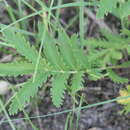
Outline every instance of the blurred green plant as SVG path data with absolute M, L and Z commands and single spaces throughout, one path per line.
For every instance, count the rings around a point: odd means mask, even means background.
M 46 82 L 47 78 L 51 76 L 51 80 L 52 86 L 50 90 L 51 95 L 53 104 L 57 107 L 59 107 L 63 104 L 63 100 L 65 91 L 69 92 L 72 97 L 75 97 L 77 93 L 84 88 L 83 82 L 84 80 L 84 75 L 87 74 L 90 80 L 94 80 L 95 81 L 103 78 L 108 77 L 112 80 L 117 83 L 128 83 L 129 81 L 127 78 L 121 77 L 113 70 L 121 68 L 126 68 L 130 66 L 130 61 L 126 61 L 125 63 L 119 64 L 119 60 L 123 59 L 123 52 L 125 49 L 127 53 L 130 54 L 130 32 L 127 28 L 127 32 L 123 27 L 121 34 L 112 34 L 104 30 L 100 31 L 105 38 L 101 38 L 96 39 L 94 38 L 85 40 L 83 36 L 81 41 L 77 34 L 73 34 L 70 38 L 64 29 L 58 28 L 54 30 L 57 32 L 57 37 L 55 37 L 53 31 L 50 31 L 51 23 L 48 24 L 46 18 L 46 13 L 44 13 L 43 16 L 46 21 L 37 23 L 39 27 L 38 31 L 38 35 L 34 35 L 35 40 L 41 43 L 40 47 L 35 48 L 35 46 L 30 44 L 23 33 L 15 30 L 10 27 L 1 27 L 2 31 L 2 36 L 5 43 L 15 49 L 21 56 L 25 57 L 26 60 L 11 62 L 13 63 L 0 64 L 0 76 L 15 76 L 28 74 L 33 75 L 16 93 L 13 98 L 9 110 L 10 114 L 16 114 L 20 110 L 22 110 L 29 101 L 33 97 L 37 94 L 39 88 L 43 86 L 41 85 Z M 104 15 L 109 12 L 117 16 L 121 19 L 129 15 L 129 8 L 125 8 L 125 6 L 129 7 L 130 0 L 122 3 L 117 0 L 101 0 L 98 2 L 99 6 L 97 16 L 99 18 L 104 18 Z M 68 85 L 68 80 L 71 74 L 72 77 Z M 117 3 L 120 3 L 118 8 Z M 51 13 L 48 17 L 50 18 Z M 82 23 L 83 18 L 80 22 Z M 43 49 L 41 48 L 43 44 Z
M 51 94 L 53 103 L 58 107 L 62 104 L 62 100 L 64 96 L 64 92 L 67 88 L 68 84 L 67 85 L 67 80 L 71 73 L 73 76 L 70 88 L 67 90 L 71 92 L 71 96 L 75 96 L 76 93 L 83 88 L 83 77 L 86 72 L 89 76 L 90 80 L 97 80 L 103 78 L 107 76 L 115 82 L 120 83 L 126 83 L 129 81 L 127 78 L 123 78 L 117 75 L 113 70 L 113 68 L 126 67 L 130 66 L 130 62 L 128 62 L 118 65 L 118 60 L 122 59 L 123 55 L 122 50 L 126 49 L 130 51 L 128 48 L 129 44 L 129 38 L 124 38 L 119 35 L 114 35 L 104 31 L 103 33 L 107 40 L 96 39 L 84 40 L 82 45 L 80 42 L 76 34 L 74 34 L 69 38 L 65 31 L 58 29 L 58 38 L 56 39 L 46 32 L 44 43 L 43 57 L 40 58 L 40 62 L 38 66 L 37 72 L 34 82 L 33 77 L 24 84 L 22 88 L 21 87 L 12 101 L 10 108 L 10 113 L 13 114 L 17 113 L 18 110 L 21 110 L 30 99 L 32 97 L 37 93 L 38 87 L 42 86 L 42 83 L 46 81 L 48 76 L 53 75 L 52 82 Z M 38 54 L 37 50 L 26 41 L 23 35 L 17 32 L 17 33 L 9 28 L 2 32 L 5 39 L 5 42 L 14 45 L 14 47 L 21 55 L 25 57 L 28 61 L 21 62 L 17 62 L 4 64 L 0 64 L 0 76 L 16 76 L 26 74 L 34 74 L 35 66 L 37 60 Z M 85 45 L 87 48 L 87 54 L 85 54 L 83 48 Z M 105 69 L 105 74 L 104 72 Z

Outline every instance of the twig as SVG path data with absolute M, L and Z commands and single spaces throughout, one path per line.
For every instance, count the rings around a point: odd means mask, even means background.
M 111 33 L 113 32 L 104 21 L 105 20 L 99 19 L 97 19 L 95 14 L 91 11 L 89 9 L 85 8 L 84 13 L 85 11 L 85 14 L 95 22 L 99 27 L 99 28 L 104 29 L 105 29 Z M 115 30 L 114 33 L 116 33 Z

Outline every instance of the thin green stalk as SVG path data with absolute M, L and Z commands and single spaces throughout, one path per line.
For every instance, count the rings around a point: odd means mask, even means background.
M 35 80 L 36 76 L 39 65 L 40 57 L 41 59 L 41 54 L 42 50 L 45 37 L 46 32 L 48 29 L 48 20 L 47 22 L 48 18 L 46 15 L 46 12 L 44 12 L 43 15 L 43 21 L 45 29 L 44 28 L 42 39 L 39 50 L 38 57 L 37 59 L 35 68 L 33 78 L 33 83 Z
M 12 121 L 9 116 L 7 112 L 1 99 L 0 100 L 0 105 L 8 121 L 12 129 L 12 130 L 16 130 L 14 124 L 13 125 Z
M 74 113 L 73 111 L 71 117 L 70 115 L 69 124 L 69 130 L 72 130 L 73 128 L 73 123 L 74 117 Z
M 60 9 L 57 9 L 56 12 L 56 19 L 59 20 L 60 14 Z M 62 0 L 58 0 L 57 2 L 57 6 L 63 5 L 62 4 Z
M 15 32 L 19 32 L 25 35 L 35 36 L 35 34 L 31 32 L 21 29 L 20 29 L 16 27 L 10 27 L 11 30 Z M 0 24 L 1 29 L 7 26 L 7 25 L 4 24 Z M 0 37 L 0 39 L 1 39 L 1 38 Z
M 37 15 L 41 14 L 43 11 L 44 10 L 40 10 L 40 11 L 33 13 L 22 18 L 17 20 L 14 22 L 1 29 L 0 32 L 2 32 L 12 26 L 22 21 Z
M 45 5 L 43 1 L 39 0 L 35 0 L 35 2 L 37 2 L 43 9 L 45 6 Z
M 17 1 L 18 4 L 19 16 L 21 19 L 24 15 L 23 12 L 24 12 L 22 8 L 22 1 L 21 0 L 17 0 L 18 2 Z M 26 23 L 28 22 L 26 21 L 22 21 L 21 24 L 22 28 L 25 29 L 26 29 L 26 25 L 28 25 Z
M 42 14 L 43 12 L 47 12 L 50 10 L 48 8 L 44 8 L 44 10 L 41 10 L 33 13 L 24 17 L 19 19 L 12 23 L 8 25 L 4 28 L 0 30 L 0 32 L 2 32 L 6 29 L 22 21 L 32 17 L 38 15 Z M 95 3 L 89 2 L 85 3 L 87 2 L 81 2 L 83 3 L 79 2 L 75 2 L 75 3 L 64 4 L 59 6 L 52 7 L 51 10 L 54 10 L 62 8 L 71 7 L 76 7 L 79 6 L 77 7 L 82 6 L 93 5 L 97 5 Z
M 81 43 L 84 39 L 84 6 L 80 6 L 79 9 L 79 25 L 80 33 L 80 37 Z M 80 2 L 84 2 L 84 0 L 80 0 Z
M 7 11 L 12 21 L 13 22 L 17 21 L 16 20 L 12 7 L 5 1 L 7 0 L 4 0 L 4 2 L 6 6 Z M 19 27 L 19 24 L 17 22 L 16 26 Z
M 50 4 L 49 10 L 48 14 L 49 12 L 48 17 L 48 28 L 51 24 L 50 25 L 51 22 L 51 18 L 52 14 L 51 9 L 54 3 L 54 0 L 52 0 Z M 57 19 L 56 21 L 58 21 Z M 52 31 L 51 30 L 51 32 L 52 32 Z
M 25 116 L 34 130 L 40 130 L 37 128 L 36 127 L 30 119 L 27 113 L 23 110 L 23 112 Z
M 98 106 L 110 103 L 114 102 L 119 100 L 126 99 L 130 98 L 130 94 L 129 96 L 118 97 L 113 99 L 100 102 L 88 105 L 84 106 L 80 108 L 81 110 L 87 109 Z M 74 109 L 70 109 L 59 112 L 47 114 L 48 115 L 41 115 L 29 117 L 30 119 L 45 118 L 49 117 L 56 116 L 67 113 L 75 111 L 76 112 L 79 108 L 80 107 L 78 107 Z M 26 118 L 20 118 L 16 119 L 12 119 L 11 121 L 26 120 L 28 119 Z M 7 123 L 8 121 L 9 120 L 5 120 L 4 122 L 3 120 L 3 123 Z
M 48 21 L 50 21 L 51 13 L 52 13 L 51 10 L 54 3 L 54 0 L 52 0 L 49 8 Z
M 14 21 L 15 23 L 16 19 L 13 12 L 12 8 L 11 8 L 9 4 L 6 9 L 7 9 L 9 15 L 13 23 Z M 18 27 L 18 24 L 17 25 Z
M 81 108 L 83 101 L 83 96 L 81 96 L 80 101 L 79 108 L 77 112 L 76 111 L 77 116 L 76 125 L 76 130 L 78 130 L 78 125 L 80 117 Z
M 37 12 L 37 10 L 31 5 L 26 1 L 24 0 L 21 1 L 32 10 L 35 12 Z
M 84 6 L 82 7 L 87 6 L 96 6 L 98 4 L 94 2 L 74 2 L 72 3 L 64 4 L 57 6 L 53 7 L 52 10 L 60 9 L 61 8 L 74 7 L 79 7 Z
M 22 0 L 25 5 L 26 5 L 32 10 L 36 12 L 38 11 L 34 8 L 28 3 L 24 0 Z M 60 24 L 57 18 L 51 13 L 51 15 L 58 24 L 59 26 Z M 55 26 L 52 22 L 48 21 L 48 24 L 54 27 L 55 29 L 56 31 L 57 29 L 58 28 L 53 26 Z M 42 14 L 41 17 L 44 17 Z M 47 12 L 45 11 L 47 10 L 43 11 L 43 12 Z M 46 8 L 45 6 L 44 9 Z M 50 9 L 51 11 L 51 8 Z
M 43 21 L 45 29 L 44 30 L 42 39 L 40 47 L 38 56 L 36 64 L 34 73 L 33 78 L 33 83 L 35 80 L 38 68 L 39 62 L 40 62 L 41 54 L 42 50 L 45 37 L 46 31 L 48 31 L 48 20 L 50 24 L 51 9 L 53 5 L 54 1 L 55 0 L 52 0 L 50 7 L 49 11 L 50 9 L 48 16 L 46 16 L 46 12 L 43 12 Z M 43 9 L 44 11 L 44 6 Z
M 11 97 L 10 97 L 6 103 L 5 103 L 4 107 L 6 108 L 9 104 L 9 102 L 10 104 L 12 100 L 15 96 L 15 95 Z M 2 111 L 2 109 L 0 109 L 0 114 Z
M 64 130 L 68 130 L 69 128 L 69 121 L 71 117 L 72 112 L 70 112 L 67 116 L 65 124 L 65 126 Z
M 20 19 L 23 15 L 22 14 L 23 11 L 22 10 L 21 0 L 17 0 L 18 8 L 20 16 Z
M 0 42 L 0 45 L 8 47 L 15 47 L 13 45 L 5 43 L 6 42 Z

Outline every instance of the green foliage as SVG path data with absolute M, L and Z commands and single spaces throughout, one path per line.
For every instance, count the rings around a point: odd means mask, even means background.
M 90 69 L 92 70 L 88 71 L 89 77 L 89 79 L 95 81 L 100 79 L 104 77 L 104 76 L 101 72 L 101 70 L 97 69 Z
M 73 69 L 76 68 L 77 64 L 75 58 L 74 57 L 72 45 L 71 46 L 70 40 L 66 33 L 63 31 L 59 30 L 59 35 L 58 39 L 60 52 L 66 65 L 67 65 L 69 69 Z
M 117 65 L 118 60 L 122 59 L 122 50 L 127 49 L 129 42 L 129 38 L 124 38 L 119 35 L 113 35 L 107 32 L 103 33 L 107 40 L 96 39 L 92 39 L 84 40 L 82 47 L 79 41 L 78 36 L 74 34 L 69 38 L 67 34 L 62 30 L 58 30 L 58 38 L 56 39 L 46 32 L 46 36 L 44 44 L 43 56 L 40 61 L 40 64 L 38 68 L 35 80 L 33 80 L 33 77 L 24 84 L 16 93 L 9 108 L 10 114 L 14 114 L 18 112 L 18 110 L 22 110 L 24 107 L 30 100 L 38 91 L 38 88 L 42 86 L 42 84 L 46 81 L 48 76 L 52 75 L 52 82 L 51 95 L 53 104 L 59 108 L 63 101 L 65 90 L 67 90 L 67 85 L 68 87 L 67 81 L 70 75 L 70 74 L 74 74 L 71 80 L 70 90 L 69 88 L 68 90 L 74 97 L 78 91 L 80 91 L 83 87 L 83 81 L 84 73 L 87 73 L 90 80 L 98 80 L 107 76 L 115 82 L 120 83 L 125 83 L 129 80 L 118 76 L 112 69 L 107 69 L 108 65 Z M 0 76 L 15 76 L 27 74 L 34 74 L 36 61 L 37 61 L 38 53 L 36 49 L 27 42 L 22 34 L 11 31 L 9 29 L 5 31 L 4 30 L 3 35 L 7 43 L 12 44 L 18 53 L 25 57 L 26 60 L 22 62 L 16 62 L 12 63 L 0 64 Z M 122 64 L 122 67 L 126 67 L 129 66 L 129 62 Z M 87 47 L 87 52 L 82 48 Z M 106 69 L 106 73 L 103 73 L 105 67 Z
M 27 74 L 33 74 L 35 66 L 33 64 L 25 62 L 14 62 L 12 63 L 0 64 L 0 76 L 15 76 Z M 40 72 L 40 68 L 39 66 L 39 70 Z
M 73 76 L 71 89 L 72 93 L 72 94 L 76 94 L 76 92 L 77 92 L 83 88 L 83 74 L 84 76 L 83 72 L 78 72 L 80 73 L 77 73 Z
M 3 33 L 4 37 L 5 35 L 6 42 L 12 45 L 14 45 L 14 47 L 23 57 L 24 55 L 26 59 L 33 63 L 34 63 L 35 66 L 37 60 L 38 54 L 38 53 L 35 49 L 35 48 L 30 46 L 30 45 L 20 33 L 16 33 L 12 30 L 10 29 L 6 29 Z
M 40 54 L 36 48 L 27 41 L 25 37 L 21 32 L 17 32 L 11 28 L 3 30 L 2 34 L 4 41 L 7 45 L 11 45 L 12 48 L 16 49 L 17 53 L 18 53 L 25 58 L 24 61 L 17 61 L 10 63 L 3 64 L 2 62 L 0 65 L 0 76 L 15 76 L 28 74 L 32 76 L 22 87 L 18 89 L 12 100 L 9 110 L 10 114 L 16 114 L 18 111 L 23 109 L 30 100 L 32 98 L 37 94 L 39 88 L 43 86 L 49 76 L 52 76 L 51 83 L 52 81 L 50 92 L 52 99 L 53 104 L 57 107 L 59 107 L 63 104 L 63 100 L 65 91 L 68 91 L 70 95 L 75 96 L 77 92 L 79 92 L 83 88 L 84 74 L 87 74 L 89 79 L 94 81 L 99 80 L 107 76 L 113 81 L 117 83 L 126 83 L 130 80 L 119 76 L 115 73 L 114 68 L 129 67 L 130 63 L 129 61 L 120 65 L 117 62 L 123 58 L 123 52 L 124 50 L 130 54 L 130 30 L 123 30 L 121 34 L 112 34 L 103 30 L 100 31 L 105 38 L 99 39 L 94 38 L 85 40 L 80 41 L 77 34 L 73 34 L 70 38 L 64 30 L 57 28 L 57 37 L 54 37 L 49 31 L 45 33 L 45 38 L 43 44 L 43 48 L 42 53 L 40 57 L 39 64 L 38 63 L 38 58 Z M 110 1 L 112 0 L 99 0 L 99 8 L 97 14 L 97 18 L 103 18 L 105 14 L 110 12 L 122 19 L 123 18 L 129 15 L 129 0 L 122 3 L 118 0 Z M 39 23 L 39 30 L 36 41 L 39 42 L 42 40 L 42 24 Z M 119 12 L 123 12 L 124 10 L 123 16 L 119 16 Z M 124 12 L 126 4 L 128 4 L 126 8 L 126 12 Z M 71 75 L 73 77 L 69 79 L 69 84 L 68 79 Z M 119 6 L 116 6 L 118 2 Z
M 108 15 L 106 14 L 111 13 L 113 14 L 119 18 L 123 19 L 124 18 L 128 16 L 129 14 L 130 16 L 130 0 L 127 1 L 123 0 L 125 1 L 117 0 L 100 0 L 99 3 L 99 8 L 97 12 L 97 18 L 104 18 L 104 15 Z
M 39 72 L 36 77 L 35 81 L 33 81 L 33 78 L 32 78 L 23 85 L 21 89 L 19 89 L 19 90 L 16 94 L 13 100 L 12 101 L 11 106 L 10 104 L 10 108 L 9 110 L 10 114 L 15 114 L 19 111 L 17 110 L 22 110 L 24 108 L 25 104 L 29 102 L 31 97 L 32 97 L 37 94 L 38 90 L 38 87 L 41 87 L 43 82 L 45 82 L 47 78 L 48 74 L 47 73 Z
M 53 103 L 56 107 L 60 107 L 60 105 L 61 105 L 63 100 L 61 99 L 64 97 L 64 93 L 66 92 L 64 92 L 66 88 L 67 82 L 68 74 L 63 74 L 65 73 L 61 74 L 58 74 L 53 76 L 52 86 L 51 90 L 51 94 Z
M 104 18 L 104 14 L 105 16 L 108 12 L 112 12 L 113 8 L 116 8 L 116 3 L 117 5 L 118 0 L 100 0 L 99 4 L 99 8 L 97 14 L 97 18 Z
M 121 83 L 125 83 L 129 80 L 118 76 L 115 72 L 110 69 L 107 69 L 107 65 L 116 65 L 117 62 L 113 62 L 113 60 L 116 61 L 122 58 L 122 54 L 121 50 L 126 49 L 129 44 L 128 40 L 118 35 L 112 35 L 104 32 L 104 35 L 106 35 L 107 40 L 96 39 L 84 40 L 82 45 L 87 46 L 87 55 L 82 47 L 79 42 L 78 36 L 74 34 L 69 38 L 67 34 L 62 30 L 58 30 L 58 38 L 54 39 L 49 33 L 46 33 L 46 38 L 44 43 L 44 47 L 43 56 L 40 61 L 35 80 L 33 80 L 33 77 L 22 86 L 16 94 L 13 99 L 9 109 L 11 114 L 14 114 L 18 112 L 18 110 L 22 110 L 26 104 L 30 101 L 30 98 L 34 96 L 38 92 L 38 87 L 42 87 L 42 83 L 46 81 L 48 76 L 53 75 L 52 82 L 51 95 L 53 104 L 58 107 L 62 104 L 66 87 L 68 85 L 67 80 L 70 74 L 73 74 L 71 85 L 69 90 L 73 96 L 80 90 L 83 88 L 83 80 L 84 72 L 88 74 L 90 80 L 97 80 L 102 78 L 106 76 L 106 75 L 110 77 L 114 82 Z M 37 61 L 38 53 L 36 49 L 32 45 L 32 48 L 29 44 L 25 39 L 23 35 L 12 31 L 13 30 L 7 29 L 9 30 L 2 32 L 6 42 L 13 45 L 17 52 L 24 56 L 29 62 L 25 61 L 21 62 L 17 62 L 4 64 L 0 64 L 0 75 L 4 76 L 8 75 L 9 76 L 16 76 L 26 74 L 34 74 L 36 61 Z M 106 67 L 107 72 L 104 75 L 103 70 L 104 67 Z M 123 66 L 128 66 L 127 64 Z
M 130 16 L 130 0 L 126 1 L 125 0 L 122 4 L 120 1 L 120 6 L 116 8 L 113 8 L 113 9 L 112 13 L 119 18 L 122 19 L 128 16 L 129 14 Z
M 127 78 L 123 78 L 119 76 L 113 71 L 111 70 L 113 69 L 109 69 L 107 70 L 109 78 L 115 82 L 118 83 L 128 83 L 129 80 Z
M 48 35 L 47 33 L 44 45 L 45 47 L 44 48 L 44 52 L 45 56 L 49 61 L 50 64 L 54 66 L 52 67 L 56 70 L 61 70 L 63 65 L 62 62 L 61 56 L 60 55 L 58 51 L 58 49 L 56 45 L 56 44 L 53 39 L 48 36 Z

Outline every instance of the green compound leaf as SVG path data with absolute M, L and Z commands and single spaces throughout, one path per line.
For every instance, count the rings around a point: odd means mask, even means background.
M 113 8 L 116 8 L 116 3 L 117 5 L 118 0 L 100 0 L 99 5 L 99 9 L 98 9 L 96 17 L 99 18 L 104 18 L 104 14 L 105 16 L 108 12 L 112 12 Z
M 113 59 L 117 59 L 118 60 L 122 58 L 122 53 L 120 51 L 112 50 L 111 53 L 111 58 Z
M 122 3 L 120 3 L 120 7 L 116 8 L 113 8 L 112 13 L 119 18 L 122 19 L 128 16 L 129 14 L 130 16 L 130 0 L 126 1 Z
M 107 70 L 109 78 L 113 81 L 117 83 L 128 83 L 129 80 L 126 78 L 121 77 L 116 74 L 112 69 L 109 69 Z
M 76 67 L 76 61 L 74 57 L 71 44 L 70 40 L 68 36 L 65 32 L 66 31 L 59 30 L 59 35 L 58 39 L 59 45 L 60 54 L 62 55 L 63 59 L 63 60 L 66 66 L 67 65 L 69 68 L 70 69 L 75 69 Z
M 51 93 L 52 99 L 53 104 L 57 107 L 60 107 L 61 103 L 62 104 L 64 96 L 65 88 L 66 90 L 67 79 L 69 75 L 67 74 L 56 74 L 58 75 L 54 75 L 52 83 Z
M 121 19 L 123 19 L 123 18 L 128 16 L 129 14 L 130 16 L 130 0 L 126 1 L 123 1 L 123 2 L 119 0 L 100 0 L 99 5 L 99 9 L 98 9 L 96 17 L 99 18 L 104 18 L 104 15 L 107 15 L 107 13 L 111 13 L 113 14 L 117 17 Z M 118 2 L 118 7 L 117 5 Z
M 88 71 L 89 77 L 89 79 L 95 81 L 100 79 L 104 77 L 104 76 L 101 72 L 101 70 L 97 69 L 92 69 Z
M 34 82 L 33 83 L 33 78 L 32 78 L 23 85 L 22 88 L 20 88 L 18 92 L 17 92 L 15 96 L 12 100 L 12 102 L 9 109 L 10 114 L 13 115 L 17 113 L 19 111 L 17 110 L 22 110 L 26 104 L 27 103 L 29 102 L 31 97 L 35 97 L 33 96 L 38 92 L 38 88 L 42 86 L 42 83 L 46 81 L 48 76 L 48 74 L 47 73 L 43 73 L 39 72 L 38 74 L 37 72 L 37 75 Z
M 51 67 L 52 65 L 54 69 L 58 70 L 62 70 L 63 66 L 64 66 L 62 61 L 62 57 L 60 55 L 58 51 L 58 49 L 56 45 L 55 40 L 52 39 L 50 35 L 49 37 L 49 34 L 46 34 L 46 36 L 44 46 L 44 52 L 45 56 L 51 65 Z
M 21 33 L 17 33 L 13 32 L 9 27 L 8 29 L 6 29 L 3 33 L 5 37 L 7 43 L 8 43 L 12 45 L 14 45 L 14 47 L 17 51 L 18 52 L 27 59 L 34 64 L 36 64 L 38 56 L 38 52 L 37 51 L 33 46 L 31 47 L 29 42 L 27 42 L 23 35 L 19 34 Z M 41 59 L 41 63 L 42 61 L 44 64 L 44 60 Z
M 25 62 L 15 62 L 11 63 L 4 63 L 0 64 L 0 76 L 15 76 L 27 74 L 33 74 L 35 67 L 33 64 Z M 40 69 L 38 71 L 42 70 L 42 67 L 37 68 Z
M 77 69 L 86 69 L 90 68 L 90 64 L 88 63 L 88 59 L 87 54 L 86 56 L 84 52 L 83 51 L 83 47 L 82 49 L 76 34 L 74 34 L 72 35 L 70 41 L 71 39 L 70 43 L 71 42 L 72 49 L 75 60 L 76 58 L 77 65 Z
M 72 95 L 76 93 L 78 91 L 82 89 L 83 89 L 83 77 L 84 73 L 83 72 L 79 72 L 75 74 L 74 75 L 72 81 L 71 91 Z

